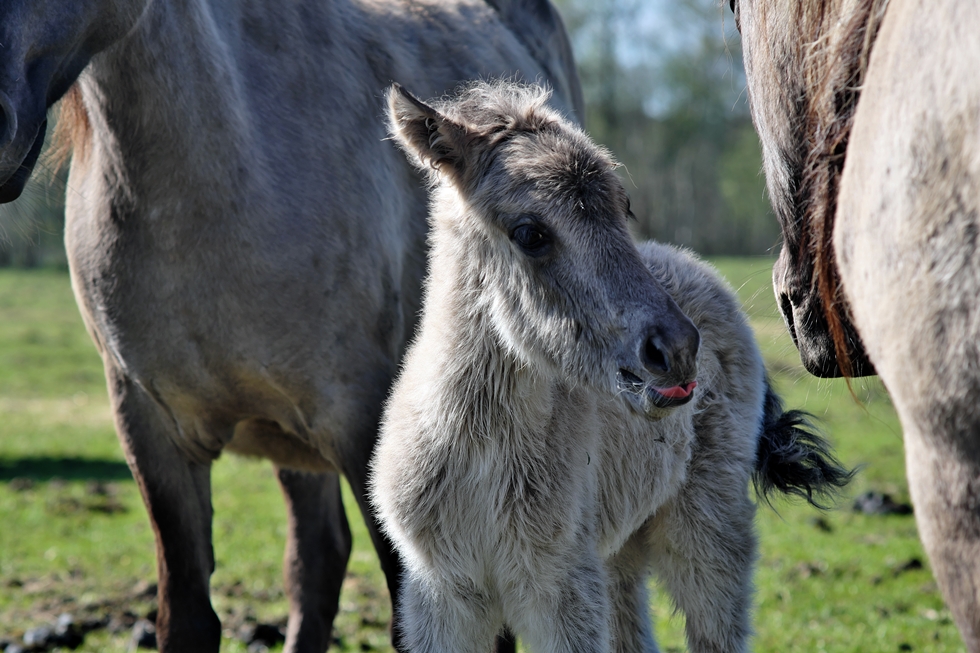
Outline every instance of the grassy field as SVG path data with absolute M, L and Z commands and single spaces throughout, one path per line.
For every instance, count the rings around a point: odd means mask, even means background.
M 0 271 L 0 643 L 69 612 L 77 621 L 111 616 L 111 623 L 89 634 L 81 651 L 127 651 L 131 622 L 153 610 L 153 536 L 141 502 L 115 440 L 99 359 L 81 324 L 65 273 Z M 789 406 L 804 407 L 816 415 L 846 464 L 863 468 L 836 510 L 822 513 L 796 503 L 779 502 L 778 513 L 761 507 L 758 520 L 761 542 L 754 621 L 756 651 L 899 652 L 949 652 L 963 649 L 930 574 L 911 516 L 866 515 L 852 511 L 853 497 L 869 490 L 888 493 L 898 502 L 907 502 L 900 427 L 886 395 L 876 380 L 852 383 L 855 401 L 843 382 L 819 381 L 805 375 L 775 309 L 770 287 L 768 259 L 733 259 L 716 261 L 742 297 L 777 385 Z M 214 535 L 217 566 L 212 582 L 212 600 L 226 628 L 222 651 L 246 651 L 239 630 L 257 622 L 282 623 L 287 611 L 279 572 L 285 533 L 284 509 L 269 464 L 226 455 L 214 465 Z M 388 650 L 386 628 L 390 611 L 379 570 L 350 496 L 346 497 L 356 542 L 337 624 L 335 651 Z M 663 650 L 683 652 L 683 621 L 660 596 L 652 605 Z

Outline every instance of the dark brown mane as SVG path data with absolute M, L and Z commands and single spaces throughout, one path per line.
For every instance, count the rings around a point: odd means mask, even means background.
M 833 232 L 839 184 L 854 116 L 872 49 L 888 0 L 856 0 L 849 16 L 842 16 L 838 0 L 822 0 L 814 3 L 803 2 L 802 23 L 809 49 L 804 72 L 809 93 L 804 117 L 806 133 L 810 144 L 805 161 L 797 201 L 807 217 L 801 236 L 800 253 L 812 252 L 814 259 L 814 275 L 839 364 L 844 377 L 852 373 L 851 350 L 844 324 L 849 322 L 846 303 L 841 293 L 839 274 L 834 261 Z
M 59 168 L 66 163 L 69 157 L 73 155 L 83 157 L 87 154 L 87 150 L 91 135 L 91 125 L 79 85 L 75 83 L 58 103 L 58 116 L 48 156 L 53 168 Z

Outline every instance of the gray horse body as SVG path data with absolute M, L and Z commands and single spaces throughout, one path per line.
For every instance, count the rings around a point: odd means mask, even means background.
M 5 6 L 0 22 L 17 31 L 4 41 L 2 105 L 6 125 L 0 182 L 5 197 L 16 196 L 35 136 L 14 129 L 40 123 L 35 105 L 17 99 L 41 96 L 53 103 L 86 63 L 72 101 L 84 105 L 68 183 L 66 239 L 74 289 L 87 327 L 103 356 L 119 436 L 157 532 L 160 649 L 171 651 L 217 651 L 220 628 L 207 596 L 212 563 L 209 465 L 225 449 L 268 457 L 275 463 L 291 515 L 285 577 L 291 609 L 287 650 L 326 650 L 350 544 L 336 474 L 345 474 L 364 508 L 365 478 L 382 404 L 415 320 L 423 271 L 426 200 L 417 176 L 385 137 L 381 91 L 393 80 L 405 80 L 435 96 L 472 77 L 513 75 L 554 85 L 556 106 L 581 116 L 581 101 L 568 42 L 554 9 L 545 2 L 279 2 L 186 0 L 110 1 L 85 6 L 53 2 Z M 398 561 L 366 515 L 393 594 L 397 593 Z M 36 49 L 63 56 L 44 79 L 28 64 Z M 35 28 L 46 49 L 30 42 Z
M 980 83 L 975 70 L 980 61 L 980 8 L 976 4 L 942 1 L 894 3 L 887 11 L 870 62 L 854 125 L 842 181 L 834 243 L 845 295 L 869 355 L 891 395 L 903 426 L 910 489 L 921 537 L 946 600 L 970 652 L 980 652 L 980 247 Z
M 514 70 L 541 76 L 541 69 L 485 4 L 460 3 L 467 11 L 428 7 L 444 31 L 441 44 L 431 32 L 417 38 L 412 6 L 323 3 L 294 11 L 260 3 L 238 7 L 239 16 L 216 16 L 215 23 L 230 21 L 236 30 L 215 34 L 217 25 L 181 15 L 174 4 L 156 3 L 126 41 L 97 56 L 80 80 L 95 137 L 90 152 L 74 160 L 69 181 L 67 239 L 74 281 L 87 322 L 111 363 L 164 406 L 178 427 L 182 452 L 203 462 L 231 441 L 234 425 L 251 418 L 269 420 L 324 455 L 305 464 L 342 470 L 347 437 L 370 427 L 371 406 L 377 406 L 413 325 L 422 266 L 425 201 L 416 177 L 388 144 L 380 119 L 380 90 L 392 79 L 410 79 L 436 94 L 465 79 Z M 480 19 L 491 26 L 480 38 L 504 43 L 474 54 L 455 37 Z M 414 66 L 433 51 L 441 52 L 441 65 Z M 146 74 L 163 63 L 173 69 Z M 180 80 L 166 76 L 180 70 Z
M 833 221 L 827 250 L 839 276 L 845 305 L 870 359 L 889 391 L 903 426 L 909 484 L 921 537 L 938 582 L 969 651 L 980 652 L 980 376 L 980 251 L 976 245 L 980 224 L 980 80 L 975 72 L 980 59 L 980 9 L 975 2 L 892 0 L 871 9 L 870 20 L 848 21 L 847 11 L 863 3 L 833 5 L 823 31 L 807 36 L 815 43 L 847 39 L 874 41 L 870 54 L 846 63 L 864 76 L 848 134 L 835 212 L 814 216 L 798 205 L 802 228 L 816 219 Z M 776 69 L 800 70 L 801 60 L 765 61 L 769 42 L 799 39 L 791 25 L 774 20 L 789 13 L 756 0 L 740 0 L 751 100 L 762 140 L 773 153 L 786 146 L 788 138 L 799 138 L 803 127 L 772 103 L 783 92 L 765 80 Z M 767 166 L 771 186 L 783 165 L 774 156 Z M 833 129 L 834 116 L 815 124 L 825 132 Z M 827 55 L 815 46 L 809 61 L 818 61 Z M 831 31 L 851 24 L 853 34 Z M 797 84 L 812 92 L 802 73 Z M 789 288 L 799 296 L 808 293 L 808 288 Z M 759 62 L 755 75 L 747 62 Z

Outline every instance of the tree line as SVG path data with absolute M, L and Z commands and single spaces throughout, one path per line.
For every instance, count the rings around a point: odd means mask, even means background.
M 759 142 L 750 120 L 738 34 L 727 2 L 706 0 L 556 0 L 573 40 L 587 107 L 586 128 L 595 140 L 607 146 L 623 165 L 621 173 L 630 194 L 637 221 L 636 235 L 687 246 L 705 255 L 756 255 L 769 253 L 778 242 L 779 230 L 766 197 Z

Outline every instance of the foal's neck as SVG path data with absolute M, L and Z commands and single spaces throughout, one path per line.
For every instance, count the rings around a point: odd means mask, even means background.
M 517 437 L 536 433 L 550 422 L 555 407 L 556 391 L 562 383 L 554 374 L 538 365 L 521 359 L 503 340 L 491 325 L 487 284 L 494 282 L 481 273 L 481 263 L 456 242 L 441 242 L 437 235 L 430 256 L 432 261 L 419 340 L 415 346 L 415 356 L 426 359 L 423 364 L 430 368 L 437 398 L 445 407 L 443 414 L 452 416 L 460 430 L 470 430 L 475 437 L 485 436 L 497 439 L 502 435 Z

